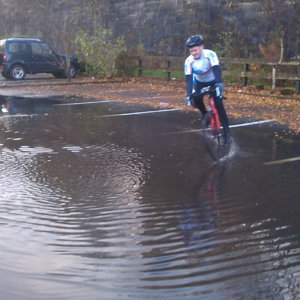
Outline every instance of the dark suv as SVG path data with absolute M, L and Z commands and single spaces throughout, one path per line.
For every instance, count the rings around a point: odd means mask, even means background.
M 21 80 L 25 78 L 26 73 L 30 74 L 43 73 L 51 73 L 58 78 L 70 77 L 72 78 L 76 76 L 78 68 L 78 63 L 76 58 L 72 56 L 68 56 L 60 54 L 54 50 L 45 42 L 41 40 L 32 38 L 9 38 L 0 40 L 0 69 L 2 76 L 8 79 Z

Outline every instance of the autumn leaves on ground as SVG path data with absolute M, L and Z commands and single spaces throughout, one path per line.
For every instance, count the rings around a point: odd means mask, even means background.
M 100 100 L 120 100 L 126 102 L 133 102 L 146 103 L 155 107 L 165 107 L 179 108 L 186 110 L 195 110 L 193 107 L 186 107 L 183 100 L 185 92 L 184 87 L 184 82 L 175 80 L 171 81 L 158 80 L 145 78 L 134 78 L 129 80 L 116 80 L 100 82 L 91 82 L 86 79 L 74 79 L 74 84 L 58 85 L 53 84 L 49 85 L 31 86 L 24 86 L 24 90 L 28 90 L 32 93 L 39 94 L 47 93 L 54 94 L 70 94 Z M 224 103 L 230 118 L 238 118 L 243 117 L 255 120 L 276 119 L 279 124 L 286 125 L 292 130 L 298 132 L 300 131 L 300 95 L 285 96 L 281 95 L 279 89 L 270 94 L 270 89 L 258 90 L 254 87 L 245 87 L 227 84 L 225 90 L 224 95 L 226 99 Z

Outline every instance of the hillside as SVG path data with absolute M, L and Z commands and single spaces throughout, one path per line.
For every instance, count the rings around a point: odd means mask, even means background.
M 300 1 L 264 0 L 260 1 L 252 0 L 245 1 L 215 0 L 64 0 L 58 1 L 44 0 L 40 1 L 32 0 L 0 0 L 0 35 L 29 35 L 43 38 L 51 42 L 58 48 L 64 43 L 74 43 L 74 35 L 79 29 L 89 33 L 97 29 L 97 24 L 112 28 L 116 35 L 124 37 L 129 51 L 134 52 L 141 48 L 148 53 L 175 55 L 182 55 L 185 50 L 183 45 L 187 36 L 196 33 L 200 33 L 204 35 L 207 47 L 217 49 L 222 56 L 241 57 L 256 57 L 265 53 L 269 53 L 277 59 L 278 51 L 271 52 L 270 49 L 278 49 L 282 39 L 286 58 L 299 56 L 300 34 L 299 18 L 300 12 Z M 261 53 L 264 46 L 265 52 Z

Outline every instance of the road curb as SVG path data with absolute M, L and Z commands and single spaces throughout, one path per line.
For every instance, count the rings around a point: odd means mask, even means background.
M 76 85 L 99 84 L 125 82 L 125 80 L 109 80 L 111 81 L 103 80 L 96 80 L 98 81 L 92 80 L 94 81 L 87 81 L 63 82 L 59 82 L 55 81 L 55 82 L 27 83 L 22 82 L 12 83 L 11 82 L 7 83 L 0 84 L 0 88 L 17 88 L 30 87 L 49 86 L 68 85 Z

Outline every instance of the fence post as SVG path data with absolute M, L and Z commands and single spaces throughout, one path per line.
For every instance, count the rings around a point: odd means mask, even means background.
M 241 77 L 243 86 L 247 86 L 248 80 L 248 76 L 247 78 L 246 72 L 250 71 L 249 70 L 249 64 L 247 63 L 246 62 L 243 66 L 243 70 L 241 75 L 242 75 Z
M 299 94 L 300 94 L 300 80 L 296 80 L 296 93 Z M 299 79 L 300 75 L 300 63 L 297 68 L 297 76 Z
M 274 90 L 276 86 L 276 67 L 274 64 L 272 67 L 272 85 L 271 89 Z
M 138 61 L 138 76 L 142 76 L 143 72 L 142 68 L 143 64 L 142 60 L 140 58 Z
M 170 69 L 171 65 L 171 61 L 168 60 L 166 63 L 166 80 L 170 81 L 171 79 L 171 73 Z

